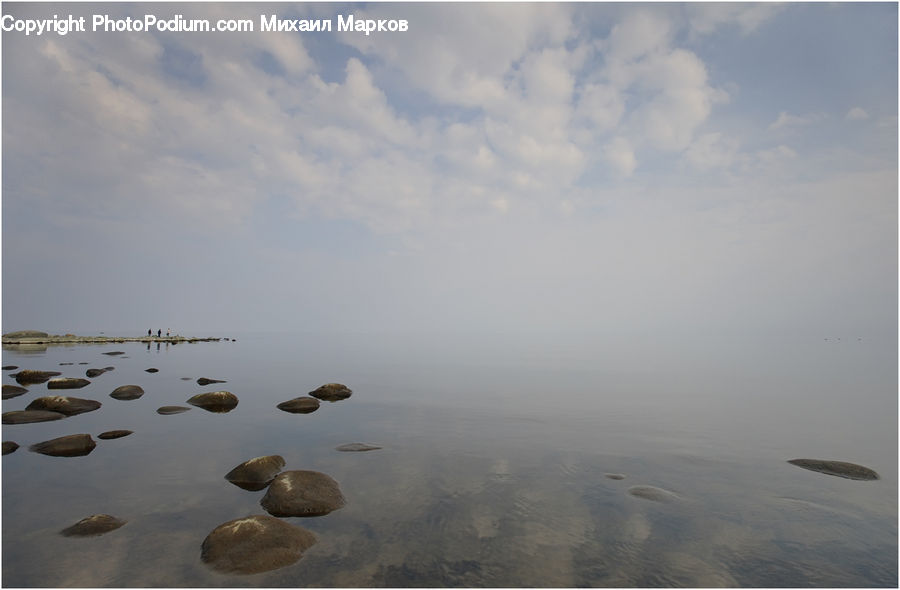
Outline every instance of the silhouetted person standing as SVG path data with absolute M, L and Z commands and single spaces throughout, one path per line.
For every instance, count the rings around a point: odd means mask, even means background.
M 152 337 L 152 329 L 148 329 L 148 337 Z
M 159 329 L 158 332 L 158 337 L 161 337 L 161 329 Z

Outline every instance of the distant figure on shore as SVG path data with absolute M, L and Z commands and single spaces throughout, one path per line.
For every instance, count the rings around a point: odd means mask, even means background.
M 161 329 L 158 329 L 158 337 L 161 337 Z
M 170 329 L 167 329 L 167 338 L 170 337 Z
M 152 329 L 148 329 L 148 337 L 152 337 Z

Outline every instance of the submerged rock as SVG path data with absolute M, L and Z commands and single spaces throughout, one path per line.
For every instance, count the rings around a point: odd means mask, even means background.
M 113 430 L 104 432 L 98 435 L 98 439 L 108 440 L 120 438 L 127 436 L 133 433 L 133 431 L 121 429 L 122 430 Z
M 279 403 L 276 407 L 286 412 L 293 413 L 310 413 L 316 411 L 320 406 L 320 402 L 315 398 L 307 396 L 303 396 Z
M 190 410 L 190 408 L 182 406 L 163 406 L 156 410 L 158 414 L 163 415 L 168 415 L 179 414 Z
M 90 378 L 93 378 L 98 376 L 106 372 L 106 369 L 105 369 L 91 368 L 93 369 L 88 369 L 86 372 L 86 376 Z
M 12 365 L 4 365 L 6 366 L 2 366 L 2 370 L 14 370 L 18 368 L 18 366 Z
M 140 398 L 144 394 L 144 390 L 139 385 L 125 385 L 115 388 L 109 396 L 119 400 L 132 400 Z
M 336 383 L 328 383 L 309 393 L 309 395 L 322 400 L 329 401 L 336 401 L 345 399 L 350 397 L 352 393 L 351 389 L 344 385 Z
M 2 441 L 2 455 L 6 455 L 11 453 L 15 451 L 19 448 L 18 444 L 12 441 Z
M 324 515 L 342 507 L 346 502 L 336 481 L 326 474 L 314 471 L 297 470 L 283 472 L 273 479 L 260 503 L 265 510 L 274 516 L 282 517 L 291 516 L 303 517 Z
M 788 460 L 788 463 L 813 471 L 829 475 L 856 480 L 877 480 L 881 478 L 878 473 L 871 469 L 857 464 L 846 462 L 826 460 L 800 459 Z
M 238 397 L 229 391 L 218 391 L 205 393 L 195 395 L 188 399 L 187 403 L 201 408 L 211 412 L 220 413 L 231 412 L 238 404 Z
M 35 444 L 30 447 L 31 451 L 46 455 L 62 457 L 68 457 L 85 456 L 94 450 L 96 443 L 89 434 L 76 434 L 61 437 Z
M 71 416 L 96 410 L 100 408 L 102 404 L 98 401 L 65 396 L 48 396 L 35 399 L 26 407 L 26 410 L 40 410 L 58 412 L 67 416 Z
M 604 473 L 605 477 L 610 479 L 617 480 L 622 480 L 626 477 L 625 476 L 624 474 L 612 473 Z
M 43 383 L 54 377 L 61 375 L 61 372 L 51 371 L 23 370 L 13 376 L 20 385 L 37 384 Z
M 89 380 L 81 378 L 72 378 L 68 377 L 66 378 L 57 378 L 49 380 L 47 384 L 48 389 L 76 389 L 85 387 L 91 383 Z
M 344 452 L 361 452 L 381 449 L 383 447 L 361 443 L 348 443 L 336 447 L 336 450 Z
M 228 381 L 222 380 L 203 378 L 198 378 L 197 383 L 202 386 L 215 383 L 224 383 Z
M 84 518 L 75 524 L 59 532 L 64 536 L 98 536 L 110 532 L 119 528 L 128 522 L 106 514 L 97 514 Z
M 637 485 L 628 489 L 628 493 L 636 497 L 657 502 L 671 502 L 679 499 L 679 496 L 673 492 L 657 487 L 646 485 Z
M 54 411 L 32 410 L 27 410 L 23 411 L 11 411 L 2 414 L 2 424 L 21 424 L 50 421 L 62 419 L 66 417 L 64 414 Z
M 101 354 L 112 356 L 120 355 L 124 355 L 126 353 L 123 351 L 112 351 L 108 352 L 104 352 Z
M 28 392 L 28 389 L 24 388 L 24 387 L 7 384 L 3 384 L 2 387 L 2 399 L 6 400 L 22 395 Z
M 316 543 L 316 536 L 304 529 L 267 515 L 253 515 L 247 517 L 231 520 L 216 527 L 204 540 L 201 547 L 201 560 L 211 568 L 222 573 L 239 574 L 255 574 L 280 568 L 297 562 L 306 550 Z
M 225 479 L 241 488 L 252 491 L 257 491 L 266 487 L 278 474 L 284 468 L 285 464 L 283 457 L 275 455 L 253 458 L 237 466 L 225 475 Z
M 155 373 L 159 371 L 157 368 L 151 368 L 153 367 L 146 369 L 145 372 L 151 373 Z
M 60 362 L 59 365 L 62 366 L 70 366 L 74 364 L 73 362 Z

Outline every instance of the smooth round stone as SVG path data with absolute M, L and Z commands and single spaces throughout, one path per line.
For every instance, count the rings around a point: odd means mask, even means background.
M 19 448 L 19 445 L 13 441 L 2 441 L 2 455 L 6 455 L 11 453 L 15 451 Z
M 20 386 L 12 385 L 8 384 L 4 384 L 2 387 L 2 399 L 10 399 L 24 394 L 28 392 L 28 389 Z
M 87 536 L 98 536 L 110 532 L 119 528 L 128 522 L 106 514 L 97 514 L 84 518 L 75 524 L 59 532 L 66 537 L 78 536 L 82 537 Z
M 672 492 L 661 488 L 647 485 L 637 485 L 628 489 L 628 493 L 636 497 L 657 502 L 671 502 L 679 499 L 679 496 Z
M 881 478 L 878 473 L 871 469 L 857 464 L 846 462 L 826 460 L 800 459 L 788 460 L 788 463 L 801 467 L 805 469 L 825 474 L 855 480 L 877 480 Z
M 625 476 L 624 474 L 612 473 L 604 473 L 605 477 L 610 479 L 617 480 L 622 480 L 626 477 Z
M 23 411 L 11 411 L 2 414 L 2 424 L 21 424 L 52 421 L 62 419 L 66 417 L 64 414 L 54 411 L 32 410 L 27 410 Z
M 316 543 L 316 536 L 304 529 L 267 515 L 254 515 L 229 521 L 215 528 L 204 540 L 201 547 L 201 560 L 211 568 L 222 573 L 237 574 L 255 574 L 280 568 L 297 562 L 306 550 Z
M 159 370 L 156 368 L 151 368 L 153 367 L 146 369 L 145 372 L 152 373 L 157 373 Z
M 106 372 L 106 369 L 93 368 L 92 369 L 88 369 L 86 372 L 86 376 L 90 378 L 93 378 L 98 376 Z
M 18 368 L 18 366 L 12 365 L 4 365 L 6 366 L 2 366 L 2 370 L 14 370 Z
M 23 370 L 13 376 L 20 385 L 37 384 L 43 383 L 54 377 L 61 375 L 61 372 L 51 371 Z
M 280 517 L 293 516 L 303 517 L 324 515 L 342 507 L 346 502 L 337 482 L 326 474 L 314 471 L 296 470 L 283 472 L 272 480 L 265 495 L 260 502 L 263 508 L 272 515 Z
M 168 415 L 179 414 L 190 410 L 190 408 L 182 406 L 163 406 L 156 410 L 158 414 L 163 415 Z
M 91 383 L 89 380 L 81 378 L 72 378 L 55 378 L 50 380 L 47 384 L 48 389 L 76 389 L 85 387 Z
M 336 383 L 328 383 L 309 393 L 309 395 L 322 400 L 329 401 L 336 401 L 345 399 L 350 397 L 352 393 L 351 389 L 344 385 Z
M 113 430 L 104 432 L 98 435 L 98 439 L 108 440 L 120 438 L 127 436 L 133 433 L 133 431 L 121 429 L 122 430 Z
M 290 413 L 310 413 L 316 411 L 320 406 L 319 400 L 315 398 L 307 396 L 302 396 L 278 404 L 277 408 Z
M 79 414 L 96 410 L 100 408 L 102 404 L 98 401 L 65 396 L 47 396 L 34 399 L 26 408 L 26 410 L 40 410 L 58 412 L 68 416 L 73 416 Z
M 241 488 L 252 491 L 263 490 L 281 471 L 286 464 L 282 456 L 272 455 L 253 458 L 237 466 L 225 475 L 225 479 Z
M 238 404 L 238 397 L 231 392 L 225 391 L 212 392 L 197 394 L 188 399 L 187 403 L 211 412 L 220 413 L 231 412 Z
M 76 434 L 61 437 L 35 444 L 30 447 L 31 451 L 46 455 L 62 457 L 68 457 L 85 456 L 94 450 L 96 443 L 89 434 Z
M 343 452 L 362 452 L 381 449 L 383 447 L 368 444 L 364 443 L 348 443 L 336 447 L 336 450 Z
M 199 385 L 204 386 L 209 384 L 220 383 L 224 383 L 228 381 L 223 380 L 212 379 L 206 378 L 199 378 L 198 377 L 197 382 Z
M 125 385 L 115 388 L 109 396 L 119 400 L 132 400 L 140 398 L 144 394 L 144 390 L 139 385 Z

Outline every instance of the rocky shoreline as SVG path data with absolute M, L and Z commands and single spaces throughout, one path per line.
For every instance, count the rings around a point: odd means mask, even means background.
M 178 343 L 233 341 L 233 339 L 220 337 L 185 337 L 180 335 L 163 337 L 159 336 L 117 337 L 100 335 L 96 336 L 79 336 L 72 334 L 56 335 L 35 331 L 19 331 L 2 335 L 2 344 L 98 344 L 136 342 L 149 343 L 153 342 Z

